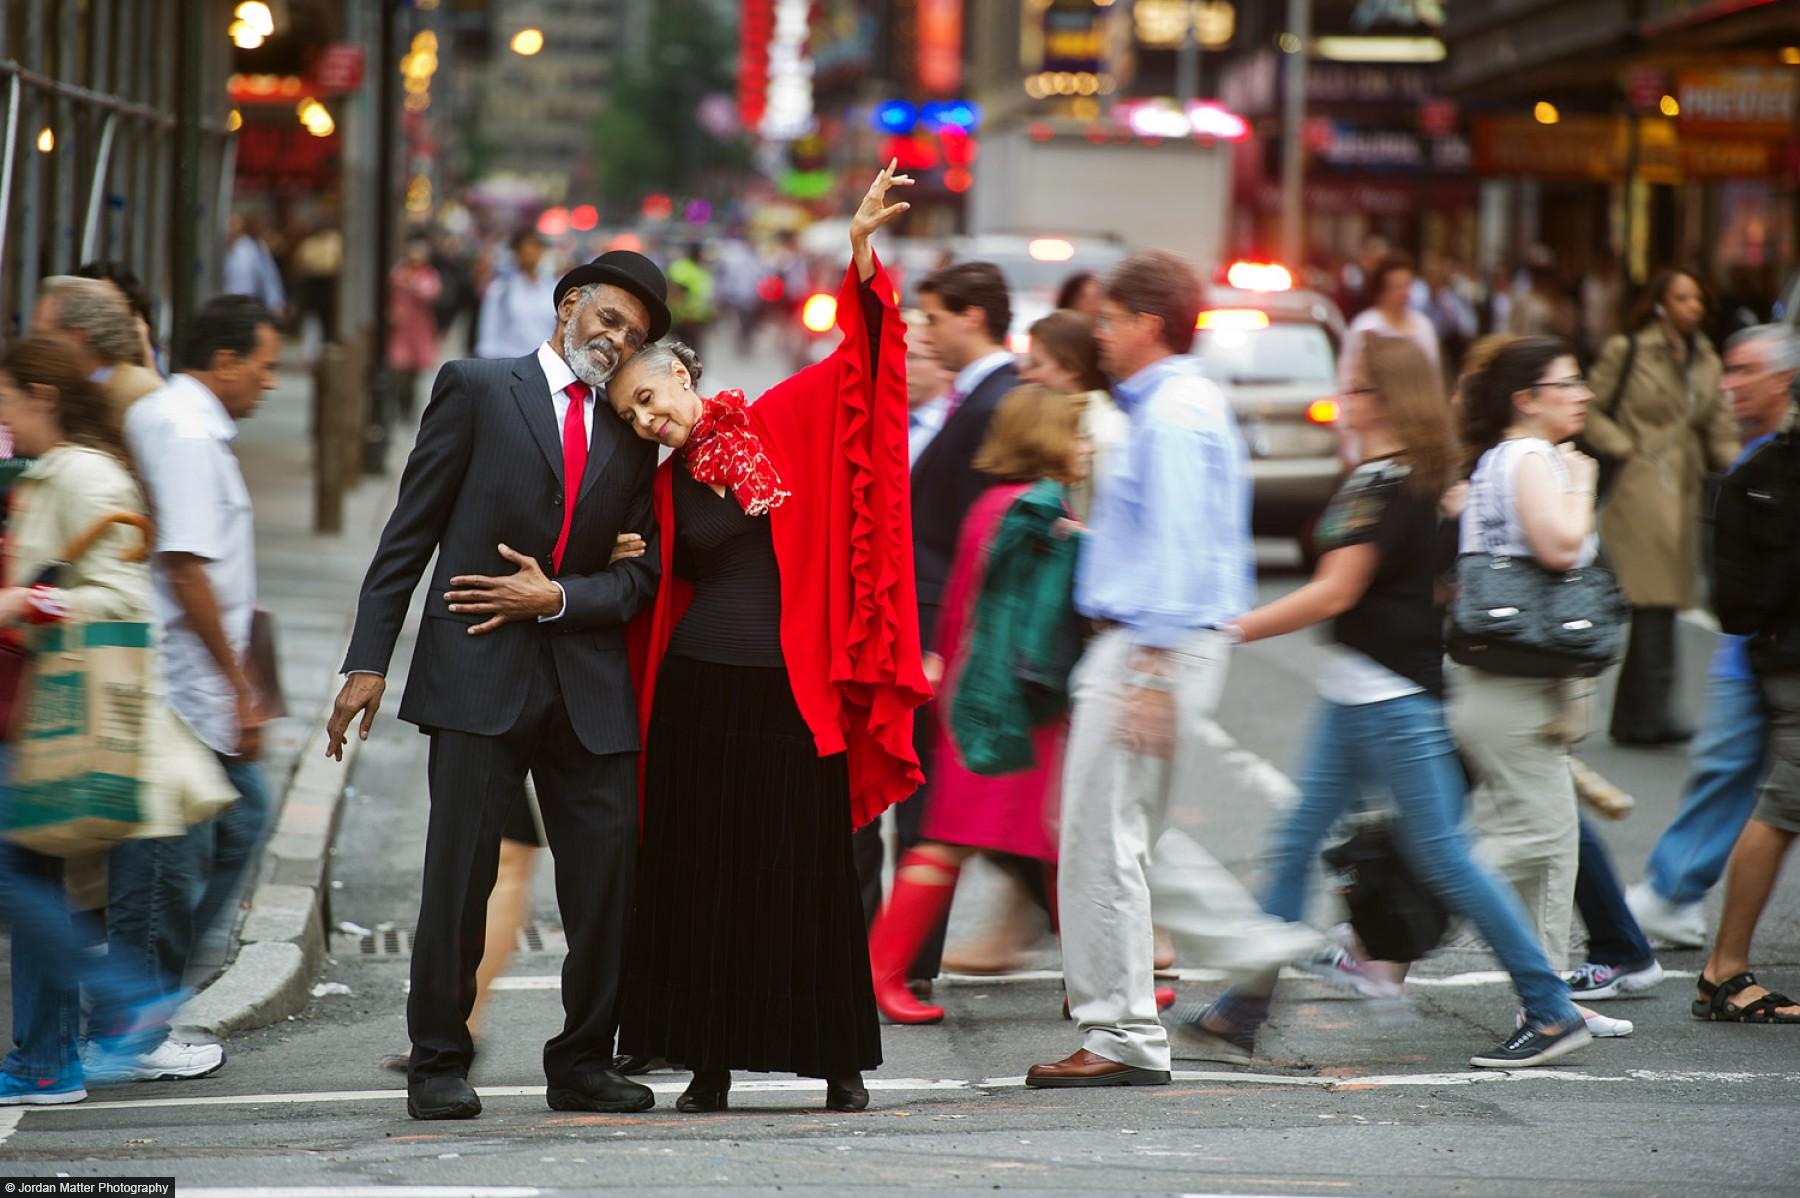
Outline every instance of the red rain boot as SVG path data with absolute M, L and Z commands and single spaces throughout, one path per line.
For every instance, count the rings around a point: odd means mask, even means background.
M 944 1009 L 919 1002 L 906 985 L 905 973 L 927 935 L 944 918 L 953 896 L 960 867 L 914 850 L 900 860 L 892 895 L 869 932 L 870 963 L 876 1001 L 882 1014 L 896 1024 L 928 1024 L 942 1021 Z M 908 876 L 909 867 L 921 867 L 947 876 L 941 881 L 923 882 Z

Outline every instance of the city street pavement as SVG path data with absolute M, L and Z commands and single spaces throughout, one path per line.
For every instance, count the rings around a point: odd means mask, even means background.
M 1775 1194 L 1800 1192 L 1792 1126 L 1800 1111 L 1800 1028 L 1704 1026 L 1687 1015 L 1699 951 L 1663 953 L 1672 977 L 1651 995 L 1604 1006 L 1638 1025 L 1632 1038 L 1594 1043 L 1558 1068 L 1498 1074 L 1470 1071 L 1466 1058 L 1510 1033 L 1515 999 L 1483 950 L 1452 947 L 1425 964 L 1405 1010 L 1381 1012 L 1303 980 L 1286 986 L 1251 1067 L 1180 1061 L 1173 1086 L 1043 1093 L 1022 1087 L 1024 1069 L 1077 1048 L 1073 1026 L 1061 1020 L 1055 950 L 1043 944 L 1035 972 L 1006 980 L 946 979 L 937 991 L 950 1015 L 940 1027 L 884 1028 L 885 1066 L 869 1078 L 873 1106 L 857 1116 L 824 1113 L 820 1083 L 739 1074 L 729 1113 L 694 1117 L 672 1110 L 685 1075 L 656 1074 L 657 1109 L 630 1117 L 550 1112 L 544 1102 L 540 1044 L 560 1026 L 558 933 L 550 864 L 540 869 L 527 945 L 493 995 L 474 1076 L 487 1108 L 475 1123 L 427 1124 L 405 1118 L 402 1079 L 379 1062 L 405 1047 L 406 934 L 415 916 L 426 814 L 424 737 L 394 719 L 390 703 L 356 765 L 336 846 L 332 958 L 324 980 L 334 985 L 299 1017 L 230 1040 L 228 1066 L 211 1079 L 100 1091 L 83 1106 L 0 1113 L 0 1173 L 177 1176 L 185 1192 L 351 1194 L 376 1186 L 431 1186 L 486 1198 L 560 1190 L 734 1195 L 867 1189 L 1034 1194 L 1515 1195 Z M 1225 768 L 1204 792 L 1182 796 L 1175 821 L 1253 881 L 1270 820 L 1293 793 L 1287 778 L 1311 698 L 1318 637 L 1303 634 L 1237 652 L 1221 713 Z M 1627 880 L 1636 880 L 1655 835 L 1674 813 L 1686 763 L 1682 751 L 1620 751 L 1598 738 L 1583 757 L 1639 799 L 1635 815 L 1602 829 Z M 1758 938 L 1757 967 L 1773 986 L 1800 991 L 1800 892 L 1791 869 Z M 761 386 L 781 369 L 763 353 L 744 360 L 723 346 L 709 352 L 708 384 Z M 951 941 L 967 936 L 996 902 L 992 873 L 970 872 Z M 1685 693 L 1697 703 L 1713 634 L 1690 622 L 1681 627 Z M 1296 585 L 1289 546 L 1266 545 L 1260 590 L 1266 598 Z M 320 571 L 320 601 L 351 602 L 360 562 Z M 1189 972 L 1183 997 L 1216 994 L 1217 979 Z M 317 686 L 336 668 L 335 656 L 313 663 Z M 397 674 L 410 657 L 411 625 L 395 658 Z

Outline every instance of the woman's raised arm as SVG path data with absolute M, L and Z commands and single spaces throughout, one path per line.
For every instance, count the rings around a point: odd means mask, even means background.
M 853 259 L 860 281 L 866 283 L 874 276 L 874 258 L 868 239 L 875 231 L 909 209 L 911 204 L 901 202 L 890 205 L 886 204 L 886 193 L 892 186 L 911 186 L 915 181 L 909 176 L 896 174 L 897 159 L 892 159 L 886 168 L 879 172 L 852 217 L 850 228 L 850 237 Z

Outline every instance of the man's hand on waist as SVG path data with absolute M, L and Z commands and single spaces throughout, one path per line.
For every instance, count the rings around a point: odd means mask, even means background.
M 499 577 L 460 575 L 450 578 L 451 590 L 445 595 L 450 613 L 485 615 L 488 619 L 467 629 L 470 635 L 486 634 L 512 621 L 535 620 L 556 616 L 563 611 L 564 599 L 561 587 L 546 577 L 537 561 L 502 544 L 497 549 L 504 559 L 519 567 L 515 574 Z

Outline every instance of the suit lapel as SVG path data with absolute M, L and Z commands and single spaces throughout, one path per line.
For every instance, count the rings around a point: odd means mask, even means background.
M 534 354 L 515 360 L 512 394 L 524 417 L 527 425 L 559 483 L 563 480 L 563 467 L 561 441 L 555 422 L 554 407 L 549 394 L 547 380 Z

